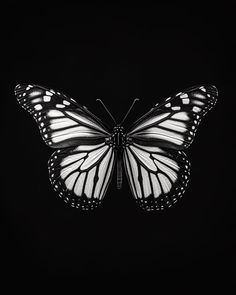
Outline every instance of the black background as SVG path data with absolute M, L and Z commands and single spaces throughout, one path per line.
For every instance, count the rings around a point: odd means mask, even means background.
M 4 72 L 4 93 L 2 111 L 4 118 L 4 144 L 6 151 L 2 156 L 4 167 L 4 186 L 2 214 L 3 218 L 4 272 L 12 281 L 19 277 L 22 282 L 55 278 L 62 278 L 76 284 L 83 284 L 86 279 L 99 280 L 106 283 L 110 278 L 125 277 L 138 285 L 145 279 L 148 283 L 157 287 L 166 286 L 174 282 L 183 286 L 190 281 L 193 287 L 207 283 L 213 285 L 230 280 L 232 275 L 230 264 L 231 260 L 232 223 L 230 170 L 228 166 L 231 150 L 229 146 L 233 132 L 231 121 L 235 104 L 233 86 L 231 78 L 233 74 L 232 55 L 235 36 L 232 4 L 206 6 L 199 2 L 190 6 L 179 6 L 171 4 L 123 6 L 119 5 L 91 5 L 85 4 L 47 6 L 33 3 L 27 6 L 9 5 L 5 12 L 7 17 L 2 27 L 4 32 L 4 50 L 3 61 L 6 65 Z M 115 117 L 120 120 L 135 97 L 141 98 L 127 121 L 132 122 L 159 101 L 175 92 L 196 84 L 215 84 L 219 91 L 219 102 L 202 122 L 194 142 L 187 152 L 192 164 L 190 183 L 183 199 L 173 207 L 164 212 L 149 213 L 141 211 L 135 204 L 126 180 L 121 191 L 116 190 L 114 177 L 102 206 L 94 212 L 84 212 L 68 207 L 53 191 L 48 180 L 47 161 L 53 151 L 42 142 L 35 123 L 25 111 L 19 107 L 14 97 L 13 90 L 16 84 L 25 82 L 44 85 L 67 93 L 109 124 L 110 119 L 95 99 L 102 98 Z

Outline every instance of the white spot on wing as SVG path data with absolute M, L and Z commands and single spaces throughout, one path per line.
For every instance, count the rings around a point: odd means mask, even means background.
M 180 106 L 175 106 L 170 109 L 174 110 L 180 110 L 181 109 Z
M 66 105 L 70 105 L 70 102 L 66 100 L 63 100 L 63 104 Z
M 45 102 L 50 102 L 51 98 L 50 96 L 43 96 L 44 103 Z
M 34 106 L 35 110 L 41 110 L 42 109 L 42 105 L 40 104 L 38 104 Z
M 181 100 L 183 98 L 188 98 L 188 95 L 189 94 L 185 93 L 181 95 L 180 96 Z
M 193 112 L 200 112 L 202 110 L 198 107 L 195 106 L 192 108 Z
M 190 101 L 189 98 L 184 98 L 186 99 L 182 99 L 182 103 L 185 104 L 189 104 Z
M 64 108 L 66 106 L 62 104 L 56 104 L 56 107 L 59 108 Z

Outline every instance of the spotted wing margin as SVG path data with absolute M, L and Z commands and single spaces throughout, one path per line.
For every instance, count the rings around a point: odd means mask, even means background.
M 82 145 L 72 148 L 68 148 L 61 150 L 57 150 L 51 157 L 48 163 L 50 181 L 54 189 L 65 202 L 70 204 L 73 207 L 80 208 L 83 210 L 88 210 L 96 208 L 101 202 L 105 194 L 112 177 L 115 160 L 114 150 L 108 145 L 103 143 L 96 145 Z
M 137 142 L 144 144 L 147 142 L 151 145 L 156 145 L 173 149 L 180 150 L 187 148 L 192 142 L 199 124 L 205 114 L 216 104 L 218 93 L 216 86 L 195 86 L 187 89 L 181 92 L 179 92 L 163 101 L 162 103 L 158 104 L 135 123 L 128 132 L 128 137 Z
M 140 207 L 145 210 L 150 211 L 161 210 L 165 208 L 170 207 L 180 198 L 181 198 L 186 188 L 189 179 L 190 171 L 190 164 L 184 152 L 180 151 L 169 151 L 158 147 L 150 146 L 143 146 L 134 143 L 125 148 L 123 159 L 126 173 L 134 198 Z
M 15 95 L 20 105 L 33 116 L 38 125 L 42 137 L 46 144 L 53 148 L 60 148 L 74 146 L 80 143 L 98 143 L 104 141 L 104 138 L 108 136 L 109 132 L 102 122 L 85 107 L 80 105 L 73 99 L 60 92 L 37 85 L 22 84 L 15 87 Z

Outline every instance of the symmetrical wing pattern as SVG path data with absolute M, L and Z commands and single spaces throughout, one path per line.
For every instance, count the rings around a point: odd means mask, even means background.
M 190 168 L 190 164 L 185 155 L 182 151 L 168 151 L 158 147 L 150 146 L 142 146 L 137 144 L 133 144 L 126 148 L 124 155 L 124 163 L 129 183 L 136 202 L 140 205 L 140 207 L 148 211 L 159 210 L 172 206 L 183 194 L 189 180 Z
M 127 135 L 138 141 L 151 143 L 156 146 L 167 147 L 172 149 L 181 150 L 187 148 L 192 143 L 198 126 L 202 118 L 216 103 L 217 91 L 216 87 L 212 86 L 199 86 L 190 88 L 178 93 L 173 96 L 168 98 L 163 102 L 158 104 L 146 114 L 136 122 Z
M 97 207 L 103 199 L 111 180 L 117 157 L 118 159 L 117 172 L 118 188 L 120 188 L 122 179 L 121 168 L 121 158 L 123 153 L 123 161 L 128 180 L 134 197 L 141 208 L 148 211 L 159 210 L 172 206 L 183 194 L 189 180 L 190 164 L 183 150 L 189 147 L 193 140 L 198 126 L 204 115 L 215 105 L 218 93 L 215 86 L 197 86 L 189 88 L 170 97 L 158 104 L 133 124 L 126 134 L 122 126 L 116 125 L 112 133 L 103 123 L 85 107 L 79 104 L 71 98 L 55 90 L 36 85 L 16 85 L 15 92 L 17 99 L 21 106 L 33 116 L 37 123 L 42 137 L 46 144 L 53 148 L 59 148 L 51 157 L 48 163 L 50 180 L 53 187 L 65 201 L 73 207 L 89 210 Z
M 78 140 L 92 143 L 98 140 L 103 141 L 109 134 L 106 128 L 102 125 L 101 121 L 92 114 L 84 107 L 80 105 L 72 99 L 63 94 L 52 89 L 48 89 L 44 87 L 36 85 L 17 85 L 15 91 L 17 99 L 21 106 L 33 116 L 37 123 L 42 137 L 46 144 L 54 148 L 62 148 L 76 145 Z

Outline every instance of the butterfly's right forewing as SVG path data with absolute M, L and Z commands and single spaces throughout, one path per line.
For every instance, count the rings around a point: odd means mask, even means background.
M 47 145 L 53 148 L 62 148 L 77 145 L 77 141 L 81 142 L 94 144 L 99 143 L 104 141 L 105 137 L 109 136 L 109 132 L 97 117 L 92 114 L 84 107 L 80 105 L 75 101 L 64 94 L 60 93 L 60 92 L 37 85 L 21 84 L 23 85 L 17 85 L 15 89 L 15 93 L 18 101 L 22 107 L 32 115 L 36 121 L 43 139 Z

